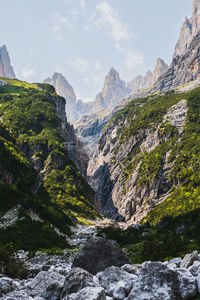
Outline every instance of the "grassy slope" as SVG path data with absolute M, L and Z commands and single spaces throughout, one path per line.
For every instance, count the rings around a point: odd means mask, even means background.
M 71 217 L 74 214 L 89 218 L 95 218 L 97 214 L 91 200 L 94 196 L 94 192 L 76 169 L 74 165 L 70 160 L 64 147 L 62 139 L 57 130 L 60 121 L 55 112 L 55 104 L 51 96 L 56 96 L 54 88 L 48 85 L 35 84 L 31 84 L 17 80 L 4 79 L 9 84 L 0 88 L 0 116 L 3 122 L 0 127 L 0 209 L 1 215 L 17 204 L 23 205 L 20 211 L 22 218 L 16 225 L 5 230 L 0 230 L 0 239 L 2 244 L 9 242 L 13 242 L 18 249 L 22 248 L 27 249 L 49 248 L 54 246 L 63 247 L 67 245 L 64 239 L 56 234 L 50 226 L 52 224 L 64 233 L 69 233 L 69 225 L 72 225 Z M 34 169 L 31 160 L 42 164 L 46 171 L 44 182 L 37 191 L 37 193 L 33 192 L 38 183 L 38 175 Z M 45 222 L 34 222 L 28 217 L 27 211 L 31 209 L 36 212 Z M 22 149 L 27 150 L 25 155 Z

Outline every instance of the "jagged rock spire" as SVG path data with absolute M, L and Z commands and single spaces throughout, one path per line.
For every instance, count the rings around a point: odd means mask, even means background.
M 14 73 L 13 68 L 10 63 L 10 59 L 9 54 L 5 45 L 4 44 L 1 48 L 0 46 L 0 76 L 12 79 L 16 78 Z

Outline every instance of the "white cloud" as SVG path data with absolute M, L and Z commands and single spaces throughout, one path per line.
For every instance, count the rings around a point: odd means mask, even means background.
M 71 20 L 69 17 L 67 18 L 63 16 L 62 16 L 60 12 L 56 12 L 54 16 L 54 24 L 52 30 L 54 35 L 54 39 L 58 40 L 59 41 L 63 39 L 63 36 L 62 31 L 64 26 L 65 26 L 69 29 L 74 29 L 75 26 L 74 23 L 76 19 L 76 14 L 74 11 L 71 15 Z
M 115 44 L 115 45 L 118 52 L 122 53 L 125 57 L 125 63 L 128 70 L 130 70 L 134 69 L 135 66 L 139 65 L 143 65 L 144 63 L 144 55 L 142 53 L 138 53 L 133 50 L 131 50 L 128 48 L 124 48 L 118 43 Z
M 78 58 L 76 59 L 71 63 L 70 64 L 72 67 L 82 73 L 86 73 L 88 70 L 89 65 L 87 61 L 81 58 Z
M 23 68 L 21 73 L 23 78 L 27 80 L 28 79 L 33 75 L 35 74 L 35 72 L 32 68 L 30 64 L 27 65 Z
M 98 71 L 100 71 L 102 68 L 102 66 L 98 61 L 94 61 L 92 64 L 94 68 Z
M 96 9 L 98 13 L 98 17 L 97 14 L 93 14 L 90 19 L 89 23 L 94 24 L 97 28 L 98 29 L 103 29 L 107 30 L 115 41 L 130 40 L 132 39 L 133 35 L 133 33 L 129 32 L 128 25 L 124 22 L 121 19 L 119 14 L 117 10 L 113 9 L 107 2 L 108 1 L 104 1 L 98 4 L 97 3 Z M 86 25 L 85 29 L 86 31 L 90 28 Z
M 85 7 L 85 0 L 80 0 L 80 5 L 83 10 Z

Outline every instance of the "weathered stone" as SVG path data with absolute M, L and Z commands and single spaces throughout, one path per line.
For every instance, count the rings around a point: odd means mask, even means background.
M 174 258 L 170 260 L 169 263 L 173 263 L 177 265 L 177 267 L 180 267 L 180 265 L 182 261 L 182 259 L 180 258 Z
M 125 264 L 127 265 L 124 265 L 120 268 L 123 270 L 131 274 L 139 275 L 139 274 L 141 270 L 141 266 L 139 265 L 129 264 Z
M 46 299 L 49 299 L 54 300 L 59 299 L 61 292 L 62 289 L 64 284 L 65 278 L 64 276 L 56 272 L 44 271 L 39 272 L 36 277 L 29 283 L 27 285 L 28 294 L 31 296 L 40 296 Z
M 90 288 L 92 287 L 87 287 L 82 289 L 77 293 L 66 296 L 62 299 L 65 300 L 106 300 L 106 294 L 104 289 L 100 287 L 96 287 Z
M 104 287 L 107 292 L 107 295 L 112 296 L 116 299 L 123 300 L 128 294 L 137 278 L 137 276 L 133 274 L 128 273 L 120 268 L 112 266 L 105 269 L 104 271 L 97 274 L 97 277 L 102 287 Z
M 129 295 L 126 300 L 161 300 L 181 299 L 183 300 L 190 299 L 195 296 L 197 291 L 195 279 L 188 270 L 178 269 L 176 271 L 168 269 L 166 266 L 158 262 L 153 263 L 146 263 L 143 268 L 139 275 L 138 279 L 135 283 Z
M 65 281 L 62 291 L 61 295 L 61 299 L 65 298 L 67 295 L 79 292 L 82 289 L 86 287 L 94 288 L 96 285 L 93 280 L 93 276 L 87 272 L 87 271 L 80 268 L 73 268 L 69 273 L 66 278 Z
M 199 275 L 200 273 L 200 261 L 194 261 L 194 262 L 188 269 L 193 276 L 195 277 Z
M 97 237 L 91 239 L 87 242 L 83 248 L 75 257 L 73 264 L 74 267 L 80 267 L 84 269 L 93 274 L 95 274 L 101 271 L 110 266 L 121 266 L 125 264 L 130 262 L 128 258 L 124 253 L 124 252 L 115 246 L 109 241 L 103 238 Z
M 192 252 L 194 253 L 186 254 L 182 261 L 180 265 L 181 268 L 188 268 L 192 265 L 194 261 L 198 260 L 198 252 L 196 251 Z
M 16 288 L 16 284 L 13 279 L 12 279 L 8 277 L 1 277 L 0 280 L 0 297 L 3 293 L 4 294 L 8 293 L 12 291 Z

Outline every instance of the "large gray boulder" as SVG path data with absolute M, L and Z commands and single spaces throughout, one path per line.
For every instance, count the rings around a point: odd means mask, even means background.
M 174 270 L 170 269 L 162 263 L 158 262 L 147 262 L 140 273 L 138 278 L 126 300 L 173 300 L 184 300 L 191 299 L 196 296 L 197 290 L 195 278 L 191 274 L 188 270 L 182 269 L 178 269 Z
M 106 293 L 104 289 L 100 287 L 96 287 L 90 288 L 92 287 L 87 287 L 82 289 L 78 292 L 67 296 L 62 300 L 106 300 Z
M 189 268 L 193 263 L 193 262 L 198 260 L 198 252 L 196 251 L 192 252 L 194 253 L 186 254 L 182 261 L 180 265 L 181 268 Z
M 60 298 L 63 299 L 65 299 L 68 295 L 77 293 L 78 292 L 82 289 L 88 287 L 93 289 L 96 285 L 93 280 L 93 276 L 87 272 L 87 271 L 80 268 L 73 268 L 69 273 L 66 278 L 65 281 Z
M 39 296 L 45 299 L 51 300 L 55 300 L 59 299 L 64 283 L 65 279 L 65 277 L 57 272 L 45 271 L 41 271 L 32 281 L 27 284 L 27 291 L 30 296 L 34 297 Z
M 82 268 L 86 270 L 92 274 L 95 274 L 101 271 L 110 266 L 121 266 L 125 264 L 129 264 L 130 262 L 128 258 L 123 251 L 118 248 L 109 241 L 103 238 L 97 237 L 93 238 L 92 238 L 87 242 L 83 248 L 75 257 L 73 264 L 74 267 L 78 267 Z
M 116 299 L 122 300 L 128 295 L 132 288 L 134 283 L 137 280 L 137 276 L 133 274 L 128 273 L 120 268 L 118 267 L 113 266 L 105 269 L 105 271 L 101 272 L 96 275 L 102 287 L 107 291 L 107 295 L 112 297 L 112 296 Z
M 14 290 L 17 286 L 17 282 L 12 279 L 8 277 L 3 277 L 1 278 L 0 279 L 0 296 L 3 296 L 1 295 L 6 294 Z

